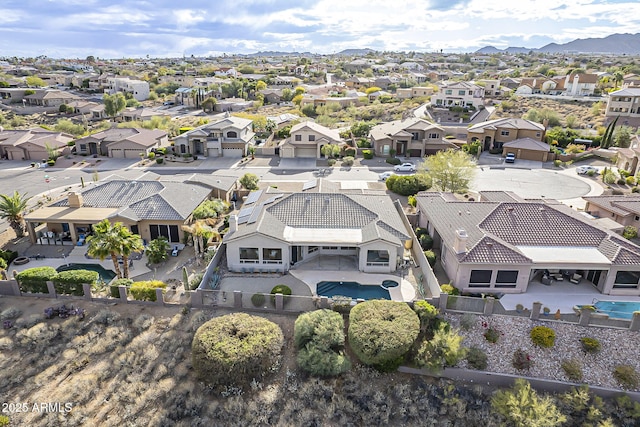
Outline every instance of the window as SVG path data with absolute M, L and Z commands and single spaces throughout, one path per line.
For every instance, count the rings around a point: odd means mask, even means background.
M 509 136 L 509 131 L 507 130 L 502 130 L 501 133 L 502 136 Z
M 258 248 L 239 248 L 240 258 L 240 263 L 258 263 L 259 261 L 259 253 Z
M 87 145 L 85 144 L 79 144 L 80 151 L 83 152 L 87 151 Z
M 315 141 L 315 135 L 308 135 L 308 141 L 312 142 Z
M 458 93 L 458 95 L 464 96 L 466 92 L 465 90 L 459 90 Z
M 149 226 L 151 240 L 155 240 L 157 238 L 161 236 L 165 237 L 170 243 L 179 243 L 180 241 L 179 233 L 177 225 L 151 224 Z
M 412 138 L 410 139 L 415 140 L 419 140 L 419 133 L 417 132 L 411 132 L 412 134 Z
M 237 138 L 238 136 L 237 132 L 235 131 L 228 131 L 227 133 L 227 137 L 230 138 Z
M 472 270 L 470 277 L 469 287 L 489 287 L 491 280 L 492 274 L 492 270 Z
M 385 250 L 367 250 L 367 266 L 389 266 L 389 252 Z
M 633 289 L 638 288 L 638 284 L 640 283 L 640 271 L 617 271 L 615 281 L 613 287 L 615 289 Z
M 640 216 L 636 215 L 635 217 L 635 221 L 640 221 Z
M 502 287 L 515 288 L 517 283 L 518 275 L 518 270 L 498 270 L 497 275 L 495 287 Z
M 440 137 L 439 133 L 429 133 L 428 138 L 431 139 L 439 139 Z
M 301 141 L 302 139 L 302 135 L 295 135 L 295 138 L 294 136 L 295 141 Z
M 452 95 L 452 92 L 454 92 L 450 89 L 446 90 L 445 89 L 445 94 L 448 95 Z
M 319 249 L 319 247 L 317 246 L 309 246 L 308 249 L 308 253 L 310 254 L 318 251 Z
M 268 264 L 282 264 L 282 249 L 278 248 L 263 248 L 263 263 Z
M 322 249 L 325 250 L 336 250 L 339 248 L 336 246 L 323 246 Z

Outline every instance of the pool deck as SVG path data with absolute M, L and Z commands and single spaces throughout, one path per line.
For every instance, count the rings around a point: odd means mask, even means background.
M 324 281 L 335 282 L 356 282 L 365 285 L 379 286 L 385 280 L 391 280 L 399 283 L 399 286 L 388 288 L 391 299 L 395 301 L 412 301 L 416 296 L 415 288 L 409 281 L 398 276 L 390 274 L 382 274 L 364 273 L 357 271 L 339 270 L 341 271 L 315 270 L 290 270 L 289 273 L 308 285 L 313 295 L 316 295 L 317 291 L 316 287 L 317 283 Z

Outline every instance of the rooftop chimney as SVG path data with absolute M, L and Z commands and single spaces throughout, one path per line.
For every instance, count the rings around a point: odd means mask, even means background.
M 81 194 L 73 192 L 70 192 L 68 196 L 68 201 L 69 207 L 76 208 L 78 208 L 82 207 L 83 203 L 83 198 Z
M 229 216 L 229 232 L 230 234 L 236 232 L 238 227 L 238 216 L 234 214 Z
M 466 243 L 468 239 L 468 235 L 465 229 L 456 229 L 455 234 L 454 246 L 453 248 L 455 253 L 458 254 L 464 253 L 467 251 L 466 247 Z

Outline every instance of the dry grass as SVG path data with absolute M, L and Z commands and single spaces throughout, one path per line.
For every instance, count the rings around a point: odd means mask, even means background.
M 594 115 L 592 108 L 594 103 L 586 102 L 577 102 L 528 97 L 518 97 L 516 102 L 514 102 L 514 108 L 507 111 L 497 108 L 495 112 L 495 118 L 508 117 L 521 117 L 534 108 L 538 110 L 549 109 L 556 111 L 565 126 L 565 118 L 569 116 L 576 116 L 575 128 L 585 128 L 590 125 L 594 129 L 603 125 L 605 119 L 604 112 L 604 105 L 599 114 Z

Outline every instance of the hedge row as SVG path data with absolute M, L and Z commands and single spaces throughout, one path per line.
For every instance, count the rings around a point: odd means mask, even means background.
M 89 270 L 73 270 L 58 272 L 52 267 L 35 267 L 20 272 L 16 277 L 20 287 L 21 292 L 40 293 L 48 293 L 47 282 L 49 281 L 53 282 L 57 294 L 66 294 L 80 296 L 84 296 L 83 284 L 96 284 L 100 276 L 97 272 Z

